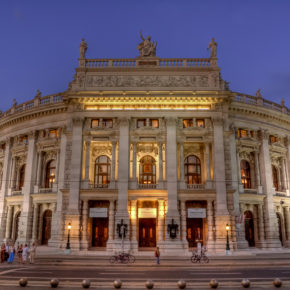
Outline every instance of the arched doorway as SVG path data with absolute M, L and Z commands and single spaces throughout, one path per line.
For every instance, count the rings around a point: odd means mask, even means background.
M 43 245 L 47 245 L 51 235 L 51 225 L 52 211 L 50 210 L 46 210 L 43 215 L 42 232 L 42 239 L 41 244 Z
M 255 247 L 255 243 L 254 226 L 253 216 L 252 212 L 248 211 L 247 211 L 243 214 L 245 214 L 245 237 L 248 242 L 250 248 L 251 247 Z
M 279 239 L 281 243 L 281 245 L 283 245 L 283 241 L 282 230 L 282 224 L 281 217 L 279 213 L 276 213 L 278 226 L 279 234 Z
M 15 242 L 18 238 L 18 233 L 19 229 L 20 217 L 21 213 L 20 211 L 16 213 L 15 216 L 15 222 L 14 229 L 13 238 Z

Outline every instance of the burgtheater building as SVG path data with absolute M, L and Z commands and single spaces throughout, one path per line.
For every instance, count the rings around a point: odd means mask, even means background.
M 0 239 L 6 242 L 33 242 L 60 250 L 65 250 L 69 232 L 71 252 L 109 254 L 123 248 L 141 256 L 158 245 L 163 255 L 186 255 L 200 243 L 208 248 L 209 252 L 225 252 L 227 233 L 231 250 L 255 248 L 275 249 L 290 246 L 290 135 L 290 110 L 284 106 L 283 99 L 280 105 L 264 99 L 258 89 L 255 96 L 233 92 L 222 78 L 217 61 L 217 45 L 213 38 L 209 45 L 211 52 L 209 58 L 161 58 L 156 55 L 156 43 L 143 36 L 138 48 L 140 56 L 130 59 L 86 59 L 87 43 L 83 40 L 80 46 L 80 57 L 74 78 L 66 91 L 55 95 L 44 96 L 38 91 L 34 98 L 22 104 L 13 103 L 12 107 L 0 115 Z

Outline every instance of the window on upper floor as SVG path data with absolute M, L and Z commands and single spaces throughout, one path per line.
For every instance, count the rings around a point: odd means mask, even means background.
M 273 181 L 273 185 L 277 192 L 278 190 L 279 192 L 279 184 L 278 179 L 279 181 L 278 176 L 278 170 L 273 164 L 272 167 L 272 173 Z
M 99 127 L 100 123 L 99 125 L 99 119 L 92 119 L 91 122 L 91 128 L 94 128 Z
M 45 177 L 45 188 L 52 188 L 52 187 L 55 182 L 56 167 L 56 163 L 55 160 L 52 160 L 48 162 L 46 166 Z
M 49 132 L 49 137 L 52 138 L 58 138 L 59 136 L 59 130 L 57 129 L 50 129 Z
M 137 122 L 137 128 L 141 128 L 146 126 L 146 119 L 138 119 Z
M 139 184 L 156 184 L 156 162 L 154 158 L 148 155 L 149 156 L 145 156 L 140 160 L 139 171 Z
M 98 157 L 95 162 L 95 178 L 94 182 L 95 186 L 100 187 L 107 187 L 110 182 L 111 170 L 111 162 L 110 158 L 104 155 L 102 155 Z
M 241 177 L 241 181 L 245 189 L 247 189 L 251 188 L 251 177 L 250 166 L 249 162 L 245 160 L 241 160 L 240 165 Z
M 113 119 L 103 119 L 102 126 L 105 128 L 113 128 Z
M 278 142 L 278 137 L 273 135 L 270 135 L 269 138 L 269 143 L 270 145 L 274 143 Z
M 19 175 L 18 186 L 18 190 L 22 190 L 23 185 L 24 187 L 25 172 L 25 166 L 26 168 L 25 164 L 23 165 L 22 166 L 19 171 Z
M 19 144 L 28 144 L 28 136 L 26 135 L 22 135 L 24 136 L 20 136 L 19 139 Z
M 149 124 L 152 128 L 159 128 L 159 120 L 157 119 L 150 119 Z
M 205 128 L 205 120 L 203 119 L 196 119 L 196 126 L 201 128 Z
M 197 156 L 193 155 L 191 155 L 186 158 L 184 163 L 184 167 L 186 182 L 188 184 L 201 184 L 201 164 L 200 160 Z
M 193 120 L 191 119 L 183 119 L 183 128 L 186 128 L 193 127 Z
M 239 138 L 243 138 L 248 137 L 248 131 L 244 129 L 238 129 L 238 136 Z

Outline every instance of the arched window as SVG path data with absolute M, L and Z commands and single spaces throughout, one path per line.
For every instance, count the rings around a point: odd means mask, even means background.
M 139 171 L 139 184 L 156 184 L 156 163 L 154 158 L 150 156 L 145 156 L 140 160 Z
M 56 168 L 56 164 L 55 160 L 52 160 L 48 162 L 46 166 L 45 179 L 45 188 L 52 188 L 53 185 L 55 181 Z
M 95 186 L 101 187 L 105 187 L 110 183 L 111 169 L 111 162 L 109 158 L 107 156 L 103 155 L 97 158 L 95 162 Z
M 273 184 L 274 188 L 275 186 L 276 191 L 279 191 L 278 175 L 278 171 L 276 167 L 273 165 L 272 164 L 272 168 Z
M 248 189 L 251 188 L 251 181 L 250 166 L 249 162 L 245 160 L 242 160 L 240 164 L 241 176 L 241 181 L 244 187 L 244 188 Z
M 185 160 L 184 166 L 186 182 L 188 184 L 201 184 L 201 164 L 200 160 L 197 156 L 193 155 L 189 155 Z
M 19 173 L 19 177 L 18 190 L 22 190 L 23 185 L 24 186 L 25 170 L 25 165 L 23 165 L 20 169 Z

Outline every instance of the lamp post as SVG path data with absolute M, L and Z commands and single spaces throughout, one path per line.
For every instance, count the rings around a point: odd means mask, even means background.
M 229 254 L 230 252 L 229 237 L 229 231 L 230 227 L 227 223 L 226 225 L 227 236 L 226 247 L 226 254 Z
M 70 250 L 70 237 L 71 223 L 69 223 L 68 226 L 68 236 L 67 241 L 66 250 L 69 254 Z

